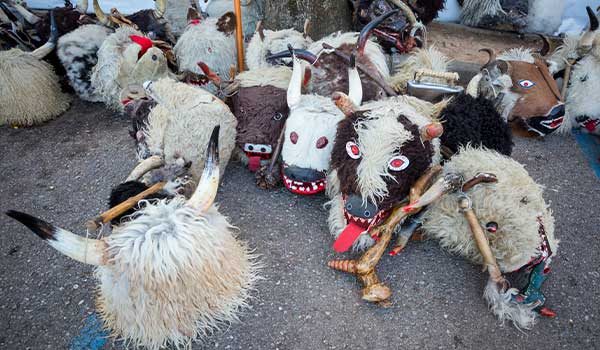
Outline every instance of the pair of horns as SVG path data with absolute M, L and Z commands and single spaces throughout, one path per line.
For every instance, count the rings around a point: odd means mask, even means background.
M 103 12 L 97 0 L 93 0 L 93 4 L 94 12 L 99 22 L 108 27 L 114 27 L 115 25 L 110 19 L 108 15 Z M 167 5 L 166 0 L 155 0 L 155 9 L 154 13 L 156 18 L 161 18 L 165 15 Z
M 99 266 L 108 264 L 110 260 L 107 249 L 108 247 L 106 241 L 97 239 L 89 239 L 55 226 L 47 222 L 25 213 L 11 210 L 5 213 L 10 217 L 22 223 L 44 240 L 55 249 L 71 258 L 84 263 Z M 213 130 L 208 147 L 204 170 L 199 184 L 191 198 L 187 201 L 186 205 L 191 207 L 201 213 L 209 209 L 214 201 L 218 187 L 219 177 L 219 173 L 218 136 L 220 127 L 216 126 Z

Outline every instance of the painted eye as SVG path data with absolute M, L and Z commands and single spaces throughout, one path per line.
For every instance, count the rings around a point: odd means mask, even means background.
M 153 54 L 151 57 L 153 61 L 155 61 L 159 58 L 157 56 Z
M 491 233 L 495 233 L 498 229 L 498 224 L 495 222 L 488 222 L 486 225 L 486 230 Z
M 368 210 L 364 212 L 364 216 L 366 217 L 370 217 L 371 215 L 370 210 L 369 212 Z
M 328 142 L 328 140 L 327 138 L 323 136 L 318 139 L 316 143 L 316 147 L 319 149 L 321 149 L 327 146 Z
M 278 121 L 282 119 L 283 117 L 282 113 L 278 112 L 279 113 L 276 113 L 273 117 L 274 120 Z
M 298 134 L 294 131 L 290 133 L 290 141 L 294 144 L 296 144 L 298 140 Z
M 353 207 L 352 204 L 351 205 L 350 203 L 346 205 L 346 209 L 348 210 L 352 210 Z
M 361 157 L 361 153 L 359 148 L 358 147 L 354 142 L 350 141 L 346 143 L 346 150 L 348 155 L 353 159 L 358 159 Z
M 523 88 L 526 89 L 532 88 L 532 87 L 536 85 L 533 81 L 527 79 L 523 79 L 523 80 L 518 81 L 518 85 Z
M 409 160 L 407 157 L 403 156 L 395 156 L 397 157 L 393 157 L 388 163 L 388 166 L 390 170 L 395 171 L 399 171 L 403 170 L 407 168 L 409 164 Z

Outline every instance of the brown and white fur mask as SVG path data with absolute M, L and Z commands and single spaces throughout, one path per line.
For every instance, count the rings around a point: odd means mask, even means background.
M 490 54 L 489 61 L 481 68 L 481 72 L 472 79 L 467 89 L 468 93 L 475 97 L 482 96 L 489 100 L 493 101 L 500 115 L 508 122 L 516 123 L 536 135 L 543 136 L 555 131 L 562 123 L 565 111 L 565 107 L 556 83 L 550 74 L 547 65 L 542 59 L 534 57 L 530 49 L 516 48 L 506 51 L 497 57 L 492 49 L 483 49 Z
M 377 101 L 358 108 L 339 123 L 331 157 L 331 164 L 327 190 L 331 206 L 328 222 L 331 233 L 337 238 L 334 248 L 338 253 L 353 247 L 358 250 L 363 249 L 373 244 L 374 240 L 369 234 L 369 230 L 383 220 L 394 206 L 407 196 L 412 185 L 431 165 L 439 160 L 439 143 L 437 139 L 441 134 L 442 128 L 440 123 L 432 122 L 401 99 L 392 98 L 388 101 Z M 349 96 L 355 95 L 351 89 Z

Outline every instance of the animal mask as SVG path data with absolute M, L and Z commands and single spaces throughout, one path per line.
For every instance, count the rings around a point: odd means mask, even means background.
M 527 130 L 541 136 L 546 135 L 556 130 L 563 121 L 565 110 L 558 87 L 550 74 L 547 66 L 542 60 L 534 58 L 530 51 L 525 49 L 511 49 L 497 58 L 491 49 L 485 49 L 490 55 L 490 60 L 481 68 L 481 73 L 474 77 L 467 90 L 475 97 L 482 96 L 492 101 L 503 118 L 509 122 L 514 122 L 520 124 Z

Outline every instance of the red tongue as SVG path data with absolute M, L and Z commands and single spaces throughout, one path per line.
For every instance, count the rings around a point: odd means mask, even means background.
M 351 222 L 350 222 L 348 226 L 342 232 L 334 243 L 333 248 L 339 253 L 345 252 L 350 248 L 361 233 L 365 231 L 365 229 Z
M 253 172 L 257 171 L 260 167 L 261 157 L 257 156 L 253 156 L 249 157 L 249 170 Z

